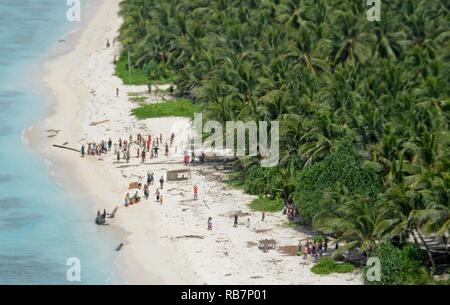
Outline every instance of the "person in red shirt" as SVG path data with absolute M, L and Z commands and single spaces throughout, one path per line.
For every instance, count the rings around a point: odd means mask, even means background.
M 195 185 L 194 188 L 194 200 L 198 200 L 198 185 Z

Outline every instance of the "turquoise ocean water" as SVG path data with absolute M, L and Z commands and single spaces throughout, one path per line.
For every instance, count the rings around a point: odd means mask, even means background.
M 118 253 L 114 251 L 119 242 L 109 229 L 93 225 L 94 215 L 88 215 L 90 201 L 80 195 L 64 192 L 49 175 L 44 160 L 34 154 L 21 139 L 22 131 L 44 117 L 48 112 L 50 97 L 44 88 L 39 84 L 40 76 L 38 66 L 48 58 L 50 50 L 57 44 L 58 39 L 79 26 L 66 20 L 67 0 L 0 0 L 0 284 L 79 284 L 66 279 L 68 257 L 78 257 L 81 263 L 81 284 L 114 284 L 122 282 L 115 265 Z M 85 0 L 81 3 L 85 9 L 90 4 Z

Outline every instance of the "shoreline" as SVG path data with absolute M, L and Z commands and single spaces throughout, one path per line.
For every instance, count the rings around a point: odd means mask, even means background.
M 136 86 L 124 86 L 120 80 L 113 75 L 113 56 L 117 53 L 117 45 L 106 49 L 106 39 L 112 41 L 121 22 L 117 15 L 119 0 L 106 0 L 98 4 L 92 18 L 82 30 L 72 50 L 45 63 L 43 81 L 51 91 L 55 101 L 49 116 L 26 132 L 31 147 L 51 162 L 51 169 L 64 188 L 72 188 L 71 180 L 95 203 L 91 208 L 93 219 L 96 211 L 106 209 L 110 211 L 119 206 L 117 218 L 110 220 L 104 230 L 114 230 L 124 241 L 124 246 L 118 257 L 118 268 L 127 283 L 136 284 L 355 284 L 362 283 L 356 274 L 335 274 L 328 276 L 318 276 L 310 272 L 311 263 L 294 256 L 285 256 L 276 251 L 260 252 L 255 245 L 259 239 L 273 238 L 282 246 L 292 246 L 300 239 L 309 236 L 309 232 L 284 227 L 285 219 L 281 213 L 268 213 L 266 222 L 259 221 L 260 213 L 250 211 L 248 204 L 255 197 L 227 187 L 222 181 L 221 168 L 206 166 L 194 167 L 192 180 L 184 184 L 180 182 L 168 182 L 164 189 L 165 202 L 162 207 L 151 199 L 127 208 L 123 207 L 123 198 L 130 180 L 143 175 L 149 170 L 154 170 L 156 179 L 168 170 L 181 168 L 176 154 L 171 151 L 171 157 L 139 165 L 139 160 L 132 160 L 132 165 L 116 163 L 112 155 L 82 158 L 75 152 L 52 148 L 53 144 L 62 144 L 68 141 L 68 146 L 78 149 L 83 142 L 99 141 L 112 136 L 114 141 L 131 133 L 135 136 L 139 132 L 163 133 L 165 137 L 187 120 L 182 118 L 163 118 L 140 121 L 130 116 L 129 110 L 134 106 L 128 99 L 127 92 L 141 92 L 146 89 Z M 237 229 L 232 226 L 232 214 L 239 212 L 251 219 L 252 227 L 246 227 L 243 216 Z M 201 187 L 200 201 L 192 201 L 191 196 L 193 183 L 199 183 Z M 214 220 L 214 231 L 206 231 L 206 220 L 211 215 Z M 110 122 L 91 127 L 89 122 L 99 122 L 106 119 Z M 59 131 L 54 137 L 48 138 L 50 128 Z M 120 88 L 119 97 L 115 97 L 115 87 Z
M 42 82 L 50 92 L 51 99 L 45 117 L 23 131 L 23 140 L 31 150 L 41 156 L 48 169 L 50 175 L 57 185 L 67 190 L 75 187 L 76 191 L 86 194 L 94 204 L 90 209 L 93 220 L 96 210 L 108 207 L 106 199 L 95 194 L 97 188 L 108 189 L 107 185 L 100 186 L 102 179 L 97 176 L 90 177 L 89 181 L 84 180 L 85 172 L 100 171 L 90 162 L 83 162 L 77 153 L 53 149 L 52 144 L 61 144 L 62 139 L 69 141 L 74 147 L 79 148 L 74 143 L 78 142 L 82 133 L 83 114 L 86 110 L 86 103 L 76 103 L 81 99 L 88 99 L 89 92 L 77 78 L 76 73 L 85 68 L 82 63 L 97 49 L 97 38 L 101 38 L 109 31 L 106 27 L 110 26 L 118 20 L 117 13 L 119 0 L 109 0 L 94 4 L 94 10 L 84 24 L 65 43 L 69 45 L 57 46 L 56 50 L 42 66 L 43 75 Z M 120 252 L 117 256 L 119 266 L 115 266 L 118 270 L 126 283 L 160 283 L 165 281 L 151 272 L 142 272 L 143 268 L 134 260 L 132 252 L 125 260 Z M 112 225 L 105 229 L 114 231 L 114 234 L 126 244 L 131 233 L 121 226 Z M 55 138 L 48 138 L 47 130 L 52 128 L 57 125 L 60 132 Z M 72 175 L 67 177 L 68 170 Z

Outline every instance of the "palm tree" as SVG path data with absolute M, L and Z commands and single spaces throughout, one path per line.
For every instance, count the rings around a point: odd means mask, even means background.
M 126 0 L 121 3 L 122 24 L 119 38 L 123 46 L 123 56 L 130 52 L 133 67 L 155 77 L 163 74 L 161 70 L 170 70 L 176 77 L 177 93 L 193 99 L 201 108 L 205 119 L 217 120 L 223 123 L 229 120 L 280 121 L 280 169 L 263 171 L 258 178 L 266 186 L 257 188 L 273 196 L 286 197 L 291 193 L 305 191 L 296 179 L 299 173 L 327 157 L 336 145 L 344 140 L 351 143 L 368 168 L 375 169 L 383 183 L 377 197 L 353 196 L 340 189 L 326 197 L 328 201 L 314 222 L 318 228 L 338 235 L 347 245 L 341 249 L 358 248 L 366 256 L 378 241 L 399 236 L 406 242 L 410 236 L 427 251 L 432 267 L 434 263 L 427 241 L 431 234 L 447 240 L 449 227 L 449 156 L 448 123 L 450 119 L 448 75 L 450 75 L 448 45 L 450 34 L 447 17 L 449 8 L 445 1 L 395 0 L 384 3 L 382 22 L 372 23 L 366 21 L 366 7 L 364 1 L 264 0 L 213 0 Z M 242 159 L 242 179 L 253 179 L 246 173 L 254 173 L 259 158 Z
M 368 198 L 360 195 L 350 196 L 348 190 L 342 187 L 338 187 L 337 191 L 326 194 L 321 204 L 325 206 L 324 212 L 316 216 L 314 220 L 314 228 L 327 234 L 338 234 L 337 242 L 344 242 L 346 243 L 333 253 L 333 257 L 337 257 L 348 251 L 356 248 L 364 257 L 368 257 L 379 239 L 376 230 L 381 218 L 378 205 Z

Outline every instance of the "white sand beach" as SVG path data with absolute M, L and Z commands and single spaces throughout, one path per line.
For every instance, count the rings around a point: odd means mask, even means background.
M 315 275 L 309 270 L 313 265 L 312 259 L 285 255 L 281 251 L 271 250 L 266 253 L 258 249 L 258 241 L 265 239 L 274 239 L 279 247 L 297 245 L 298 241 L 312 236 L 310 232 L 287 226 L 287 217 L 281 213 L 267 213 L 265 221 L 261 221 L 261 213 L 251 211 L 248 205 L 254 197 L 232 188 L 221 181 L 225 174 L 220 165 L 198 165 L 191 167 L 191 179 L 177 182 L 166 181 L 162 191 L 164 199 L 162 206 L 154 200 L 154 195 L 160 176 L 166 177 L 167 170 L 184 169 L 182 161 L 182 150 L 189 124 L 187 118 L 163 118 L 138 120 L 129 112 L 138 105 L 130 100 L 129 92 L 145 93 L 146 87 L 124 86 L 119 78 L 114 75 L 113 58 L 119 54 L 120 47 L 117 42 L 106 48 L 106 41 L 116 38 L 121 21 L 117 14 L 120 0 L 103 0 L 72 51 L 48 62 L 45 68 L 44 80 L 57 100 L 52 113 L 40 126 L 33 129 L 34 136 L 47 139 L 40 150 L 48 159 L 61 165 L 63 169 L 55 170 L 56 180 L 60 174 L 77 180 L 96 204 L 92 208 L 92 220 L 97 210 L 111 211 L 118 206 L 116 217 L 108 220 L 109 226 L 103 226 L 104 230 L 124 230 L 126 234 L 123 247 L 120 251 L 120 267 L 128 283 L 137 284 L 362 284 L 360 273 L 338 274 L 323 276 Z M 88 156 L 82 158 L 77 152 L 52 147 L 53 143 L 78 149 L 84 143 L 111 139 L 115 142 L 138 134 L 158 136 L 162 133 L 164 143 L 173 131 L 177 135 L 167 158 L 160 152 L 159 158 L 148 159 L 143 165 L 134 153 L 129 163 L 123 160 L 117 163 L 113 151 L 100 157 Z M 125 207 L 123 203 L 126 192 L 132 195 L 135 190 L 128 190 L 129 183 L 135 181 L 145 183 L 147 171 L 155 172 L 155 184 L 150 187 L 150 198 L 137 204 Z M 199 184 L 199 200 L 193 201 L 193 184 Z M 233 215 L 238 212 L 242 213 L 237 227 L 233 227 Z M 148 96 L 149 103 L 163 100 L 157 95 Z M 213 218 L 213 230 L 207 230 L 208 216 Z M 115 96 L 119 87 L 119 97 Z M 249 217 L 250 227 L 246 226 Z

